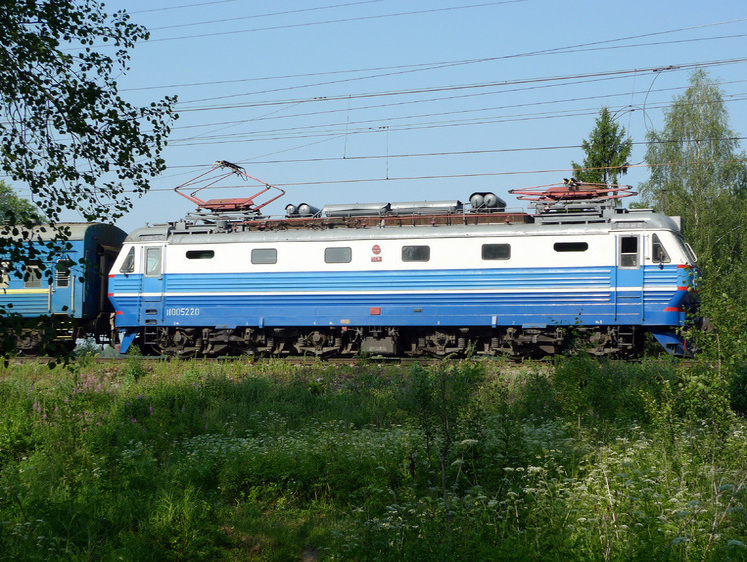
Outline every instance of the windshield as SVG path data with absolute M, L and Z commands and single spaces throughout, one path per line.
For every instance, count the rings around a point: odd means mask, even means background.
M 678 235 L 677 238 L 681 244 L 685 252 L 687 259 L 689 263 L 694 264 L 697 262 L 697 256 L 692 248 L 682 237 Z

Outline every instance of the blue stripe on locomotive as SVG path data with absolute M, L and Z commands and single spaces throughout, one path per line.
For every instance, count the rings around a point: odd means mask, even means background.
M 672 266 L 652 266 L 631 270 L 608 267 L 384 271 L 338 272 L 199 274 L 165 274 L 162 281 L 137 275 L 116 275 L 111 281 L 112 299 L 118 312 L 117 325 L 123 328 L 147 325 L 232 327 L 243 326 L 541 326 L 564 325 L 625 325 L 678 326 L 685 320 L 682 308 L 690 298 L 688 292 L 676 289 L 687 284 L 685 269 Z

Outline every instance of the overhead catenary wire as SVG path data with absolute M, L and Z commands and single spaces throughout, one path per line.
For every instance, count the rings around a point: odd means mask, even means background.
M 579 170 L 587 171 L 608 169 L 617 167 L 583 167 L 581 168 L 560 168 L 504 171 L 498 172 L 484 172 L 449 174 L 440 174 L 413 176 L 376 177 L 366 178 L 357 178 L 295 182 L 273 182 L 272 185 L 279 187 L 293 187 L 327 185 L 355 184 L 379 182 L 383 183 L 403 181 L 413 181 L 468 178 L 508 176 L 555 173 L 560 174 L 574 173 Z M 640 163 L 627 165 L 626 168 L 652 168 L 656 167 L 681 166 L 683 162 L 668 162 L 655 164 Z M 700 164 L 721 164 L 747 162 L 747 158 L 730 158 L 728 159 L 716 159 L 698 162 Z M 173 187 L 167 188 L 151 188 L 148 192 L 161 192 L 174 191 Z M 241 189 L 246 187 L 237 185 L 221 189 Z
M 165 11 L 170 11 L 187 8 L 200 7 L 210 5 L 219 4 L 223 4 L 231 2 L 235 2 L 239 0 L 213 0 L 211 1 L 180 5 L 142 10 L 130 11 L 129 14 L 140 14 Z
M 407 131 L 449 127 L 482 125 L 489 124 L 527 121 L 585 116 L 598 114 L 599 108 L 589 108 L 568 110 L 551 113 L 546 112 L 530 114 L 521 114 L 510 116 L 499 116 L 492 118 L 475 118 L 456 121 L 440 121 L 399 125 L 395 126 L 386 125 L 387 120 L 380 120 L 380 125 L 354 129 L 347 131 L 343 128 L 334 129 L 329 127 L 340 126 L 345 124 L 327 124 L 252 132 L 210 137 L 206 137 L 198 142 L 191 142 L 175 140 L 171 142 L 171 146 L 175 147 L 243 142 L 265 142 L 269 140 L 284 140 L 346 134 L 355 135 L 379 131 L 387 128 L 393 131 Z M 655 105 L 650 105 L 648 109 L 665 107 L 669 104 L 664 103 Z M 745 101 L 747 97 L 733 97 L 730 101 Z
M 344 7 L 347 7 L 384 2 L 389 0 L 360 0 L 358 1 L 324 6 L 320 6 L 260 14 L 256 14 L 245 16 L 236 16 L 229 18 L 214 20 L 202 21 L 158 27 L 150 27 L 148 31 L 159 31 L 169 29 L 192 27 L 203 25 L 210 25 L 218 23 L 234 22 L 243 20 L 269 17 L 319 11 Z
M 563 53 L 565 49 L 572 49 L 589 46 L 602 45 L 630 40 L 713 27 L 732 24 L 747 21 L 747 17 L 736 19 L 671 29 L 655 32 L 625 36 L 603 40 L 551 48 L 535 51 L 490 57 L 484 57 L 469 59 L 451 60 L 412 64 L 373 67 L 280 75 L 197 82 L 125 88 L 121 88 L 122 92 L 164 89 L 169 90 L 177 88 L 223 85 L 248 82 L 281 80 L 366 72 L 377 72 L 393 70 L 405 70 L 410 69 L 414 71 L 433 68 L 438 69 L 445 67 L 490 62 L 512 58 L 550 54 Z
M 179 112 L 211 111 L 285 104 L 303 102 L 308 103 L 338 101 L 342 100 L 402 96 L 438 92 L 443 92 L 527 84 L 547 83 L 586 78 L 625 76 L 661 70 L 662 66 L 650 66 L 640 68 L 579 73 L 555 76 L 523 78 L 467 84 L 460 84 L 370 92 L 365 92 L 354 94 L 343 94 L 328 96 L 320 96 L 305 98 L 295 98 L 283 100 L 268 100 L 229 105 L 193 107 L 179 107 Z M 747 57 L 734 58 L 690 63 L 673 64 L 663 68 L 669 71 L 678 71 L 693 70 L 698 68 L 747 63 Z
M 518 147 L 478 150 L 460 151 L 445 151 L 426 153 L 374 155 L 351 157 L 322 158 L 258 162 L 250 159 L 235 162 L 240 165 L 251 164 L 267 164 L 297 162 L 302 163 L 322 161 L 382 159 L 386 158 L 439 157 L 457 155 L 478 155 L 517 152 L 545 151 L 575 149 L 581 148 L 580 144 L 574 145 L 553 145 L 536 147 Z M 302 185 L 315 185 L 333 183 L 356 183 L 372 181 L 386 181 L 393 180 L 473 177 L 488 175 L 513 175 L 552 172 L 571 172 L 575 169 L 560 168 L 545 170 L 518 170 L 507 172 L 491 172 L 441 175 L 392 178 L 363 178 L 344 180 L 322 180 L 309 182 L 291 183 L 283 183 L 273 182 L 273 185 L 283 186 Z M 709 138 L 708 137 L 670 140 L 664 139 L 649 141 L 633 141 L 633 145 L 650 145 L 676 143 L 739 141 L 746 140 L 747 136 Z M 747 161 L 747 158 L 700 160 L 698 164 L 740 162 Z M 665 164 L 626 164 L 624 168 L 647 168 L 666 165 L 683 165 L 681 161 Z M 199 164 L 182 166 L 170 166 L 166 169 L 202 169 L 210 167 L 212 163 Z M 621 166 L 612 167 L 587 167 L 575 168 L 581 170 L 594 170 L 616 168 Z M 152 188 L 148 191 L 174 191 L 170 188 Z
M 238 98 L 273 93 L 305 89 L 315 87 L 337 85 L 352 82 L 390 77 L 410 73 L 444 69 L 455 65 L 444 65 L 412 70 L 393 72 L 314 83 L 281 87 L 270 89 L 217 96 L 206 97 L 180 102 L 187 104 Z M 593 51 L 656 46 L 688 43 L 724 39 L 742 38 L 747 37 L 747 33 L 713 37 L 644 43 L 632 45 L 613 46 L 581 49 L 564 51 L 565 54 Z M 659 67 L 659 70 L 667 70 L 667 67 Z
M 171 41 L 189 39 L 194 39 L 252 33 L 263 31 L 275 31 L 281 29 L 288 29 L 313 26 L 318 25 L 327 25 L 337 23 L 348 23 L 352 22 L 415 15 L 419 15 L 484 7 L 506 4 L 511 4 L 527 2 L 529 0 L 499 0 L 491 2 L 487 2 L 476 4 L 419 10 L 386 14 L 380 14 L 364 16 L 360 16 L 313 22 L 305 22 L 294 24 L 287 24 L 229 31 L 206 33 L 163 38 L 150 39 L 146 44 L 150 44 L 167 41 Z
M 246 165 L 252 164 L 261 165 L 328 162 L 384 159 L 388 158 L 393 159 L 455 156 L 483 155 L 506 153 L 553 151 L 558 150 L 576 150 L 582 148 L 582 144 L 572 144 L 568 145 L 557 145 L 526 147 L 516 147 L 492 149 L 449 151 L 444 151 L 417 153 L 410 153 L 346 156 L 325 157 L 290 159 L 274 160 L 261 160 L 253 158 L 238 161 L 239 164 Z M 181 169 L 196 169 L 203 168 L 209 164 L 196 164 L 191 165 L 168 166 L 168 170 Z M 656 141 L 632 141 L 632 145 L 645 146 L 656 144 L 664 144 L 675 141 L 658 140 Z M 739 141 L 747 139 L 744 135 L 735 137 L 724 137 L 717 139 L 696 139 L 700 141 L 708 140 L 729 141 Z
M 359 112 L 365 110 L 390 108 L 402 105 L 417 104 L 432 101 L 440 101 L 456 99 L 460 99 L 471 95 L 465 96 L 444 97 L 431 99 L 379 104 L 346 108 L 332 109 L 282 115 L 266 114 L 262 116 L 245 119 L 185 125 L 176 124 L 171 131 L 211 127 L 232 124 L 255 123 L 259 121 L 265 121 L 315 116 L 339 113 Z M 583 96 L 506 105 L 466 110 L 456 110 L 452 112 L 442 112 L 441 115 L 453 113 L 475 112 L 499 109 L 511 109 L 521 107 L 529 107 L 590 100 L 632 96 L 645 93 L 650 90 L 635 90 L 616 93 L 610 93 L 591 96 Z M 660 88 L 649 91 L 657 93 L 681 91 L 688 86 L 680 86 L 676 87 Z M 746 82 L 747 79 L 721 82 L 721 86 Z M 504 91 L 493 92 L 498 95 Z

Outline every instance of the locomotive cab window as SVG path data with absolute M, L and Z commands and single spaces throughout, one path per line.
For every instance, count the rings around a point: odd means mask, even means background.
M 26 265 L 24 273 L 24 288 L 41 288 L 42 273 L 39 265 Z
M 655 263 L 670 263 L 671 260 L 666 250 L 660 240 L 657 234 L 652 234 L 652 261 Z
M 556 242 L 553 247 L 556 252 L 583 252 L 588 250 L 588 242 Z
M 430 258 L 430 246 L 403 246 L 402 251 L 402 262 L 428 262 Z
M 216 253 L 212 250 L 190 250 L 186 252 L 186 258 L 191 260 L 198 259 L 212 259 Z
M 135 260 L 135 247 L 130 247 L 129 251 L 124 260 L 120 268 L 120 273 L 130 273 L 134 272 Z
M 621 236 L 619 245 L 620 253 L 620 259 L 619 261 L 620 267 L 627 268 L 635 268 L 639 267 L 639 263 L 638 250 L 639 240 L 638 236 Z
M 510 259 L 511 253 L 511 246 L 508 244 L 482 244 L 482 260 L 506 260 Z
M 273 248 L 260 248 L 251 250 L 251 264 L 277 264 L 277 250 Z
M 151 277 L 161 276 L 161 247 L 146 247 L 145 261 L 146 265 L 145 275 Z

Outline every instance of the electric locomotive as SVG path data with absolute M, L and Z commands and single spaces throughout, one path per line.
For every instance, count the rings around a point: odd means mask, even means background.
M 683 238 L 679 220 L 650 210 L 629 210 L 616 205 L 619 198 L 631 193 L 627 187 L 593 186 L 572 181 L 538 190 L 514 190 L 519 197 L 534 202 L 535 213 L 507 212 L 504 202 L 491 193 L 474 193 L 466 205 L 458 201 L 332 205 L 319 210 L 305 204 L 286 206 L 286 217 L 272 218 L 262 215 L 255 198 L 275 188 L 265 183 L 259 193 L 247 198 L 200 200 L 196 193 L 226 177 L 252 178 L 242 168 L 223 162 L 213 170 L 219 178 L 206 173 L 176 190 L 198 204 L 198 210 L 183 220 L 136 230 L 128 236 L 110 274 L 109 289 L 124 353 L 133 342 L 149 352 L 191 356 L 208 356 L 224 354 L 315 355 L 320 356 L 366 354 L 395 355 L 504 354 L 524 356 L 554 354 L 582 341 L 585 350 L 598 355 L 638 355 L 646 334 L 650 334 L 670 353 L 685 355 L 688 347 L 678 332 L 695 302 L 696 257 Z

